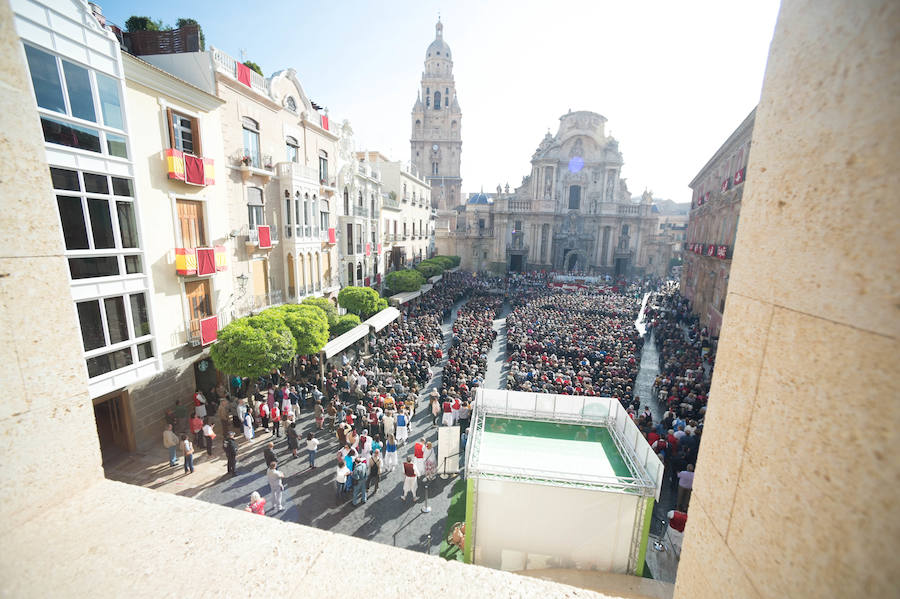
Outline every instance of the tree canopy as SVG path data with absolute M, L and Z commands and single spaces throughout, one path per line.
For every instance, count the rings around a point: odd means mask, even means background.
M 287 326 L 296 342 L 296 353 L 302 355 L 310 355 L 318 353 L 327 342 L 329 338 L 329 329 L 327 317 L 324 311 L 317 306 L 306 304 L 287 304 L 266 310 L 261 315 L 265 315 L 271 312 L 281 318 Z
M 329 299 L 322 297 L 308 297 L 301 302 L 301 304 L 317 306 L 325 312 L 328 322 L 329 327 L 333 326 L 337 323 L 339 316 L 333 303 Z
M 348 311 L 361 317 L 366 318 L 380 310 L 382 305 L 386 307 L 386 301 L 382 300 L 377 291 L 369 287 L 349 286 L 344 288 L 339 292 L 338 299 L 339 305 Z M 384 301 L 383 305 L 379 300 Z
M 391 272 L 385 278 L 385 285 L 390 289 L 392 293 L 398 293 L 418 290 L 424 283 L 425 279 L 421 273 L 416 270 L 408 269 Z
M 417 271 L 421 273 L 424 278 L 428 278 L 442 274 L 445 269 L 440 263 L 427 260 L 421 262 L 415 267 Z
M 453 256 L 437 255 L 430 260 L 436 260 L 434 259 L 442 260 L 448 260 L 450 265 L 447 269 L 452 268 L 458 266 L 461 262 L 460 256 L 452 255 Z
M 340 316 L 334 327 L 332 327 L 331 332 L 332 336 L 336 337 L 341 335 L 361 324 L 360 318 L 354 314 L 346 314 L 341 316 Z
M 297 345 L 291 331 L 280 316 L 271 314 L 235 319 L 218 332 L 218 340 L 210 349 L 210 356 L 218 371 L 243 377 L 254 378 L 263 375 L 293 359 Z
M 261 67 L 257 63 L 247 60 L 242 63 L 260 75 L 264 77 Z
M 170 29 L 160 20 L 154 20 L 146 16 L 137 16 L 135 15 L 128 18 L 125 23 L 125 27 L 127 32 L 146 31 L 160 31 Z

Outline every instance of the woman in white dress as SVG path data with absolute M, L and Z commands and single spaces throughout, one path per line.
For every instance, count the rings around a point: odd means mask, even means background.
M 386 436 L 384 459 L 384 468 L 385 472 L 392 472 L 396 467 L 398 462 L 397 451 L 397 444 L 395 438 L 391 433 Z

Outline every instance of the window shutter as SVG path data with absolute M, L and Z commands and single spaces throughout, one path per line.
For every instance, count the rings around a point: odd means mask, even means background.
M 173 123 L 173 113 L 171 108 L 167 108 L 166 111 L 167 122 L 167 126 L 169 137 L 169 148 L 177 149 L 177 146 L 175 142 L 175 139 Z
M 193 139 L 194 147 L 194 155 L 198 156 L 202 156 L 202 149 L 199 130 L 199 121 L 195 118 L 191 118 L 191 130 Z

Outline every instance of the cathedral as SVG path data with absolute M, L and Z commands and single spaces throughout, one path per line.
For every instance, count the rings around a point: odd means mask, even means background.
M 453 78 L 451 52 L 443 36 L 443 24 L 439 21 L 436 26 L 436 37 L 427 49 L 420 90 L 412 112 L 411 160 L 431 184 L 433 205 L 436 209 L 435 242 L 438 253 L 461 256 L 463 269 L 499 273 L 547 270 L 632 277 L 647 274 L 665 275 L 672 252 L 668 238 L 658 232 L 658 219 L 649 191 L 634 200 L 620 175 L 623 159 L 616 140 L 605 133 L 606 118 L 590 111 L 569 112 L 561 116 L 557 135 L 546 134 L 531 159 L 531 171 L 516 189 L 497 187 L 496 193 L 479 192 L 464 197 L 461 191 L 461 114 Z

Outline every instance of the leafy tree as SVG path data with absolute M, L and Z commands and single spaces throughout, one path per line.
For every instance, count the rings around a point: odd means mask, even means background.
M 375 312 L 373 314 L 385 309 L 389 307 L 388 305 L 388 301 L 386 298 L 380 297 L 377 303 Z
M 337 323 L 339 316 L 335 307 L 331 300 L 323 297 L 308 297 L 301 302 L 300 304 L 317 306 L 325 312 L 328 322 L 329 327 L 333 327 Z
M 450 268 L 455 267 L 460 265 L 461 260 L 460 256 L 449 256 L 437 255 L 432 258 L 432 260 L 437 259 L 448 259 L 451 264 Z
M 428 278 L 442 274 L 445 269 L 437 263 L 425 260 L 421 262 L 416 266 L 416 270 L 420 272 L 425 278 Z
M 398 293 L 418 290 L 424 284 L 425 279 L 419 271 L 410 269 L 389 272 L 385 278 L 385 284 L 392 293 Z
M 261 68 L 257 63 L 247 60 L 243 64 L 260 75 L 264 76 L 263 72 Z
M 338 304 L 349 312 L 365 318 L 378 311 L 379 299 L 381 299 L 377 291 L 369 287 L 348 286 L 340 290 L 338 297 Z
M 146 31 L 160 31 L 170 29 L 163 24 L 161 20 L 155 21 L 148 17 L 144 16 L 131 16 L 126 21 L 125 26 L 127 32 Z
M 191 18 L 179 18 L 176 22 L 176 28 L 179 28 L 192 25 L 196 25 L 198 27 L 200 50 L 203 51 L 205 50 L 205 37 L 201 26 L 195 19 Z
M 360 318 L 354 314 L 346 314 L 339 317 L 335 325 L 331 330 L 331 335 L 335 337 L 339 336 L 358 326 L 361 322 Z
M 263 375 L 293 359 L 296 352 L 296 341 L 281 316 L 260 315 L 234 320 L 218 332 L 218 341 L 210 348 L 210 355 L 217 370 L 242 377 L 254 378 Z
M 455 266 L 453 260 L 446 256 L 436 256 L 426 261 L 428 262 L 435 263 L 441 266 L 445 270 L 451 269 Z
M 327 342 L 329 337 L 329 329 L 327 317 L 324 311 L 317 306 L 300 304 L 288 304 L 266 310 L 260 316 L 271 313 L 277 317 L 282 318 L 296 341 L 297 353 L 301 355 L 310 355 L 318 353 Z

